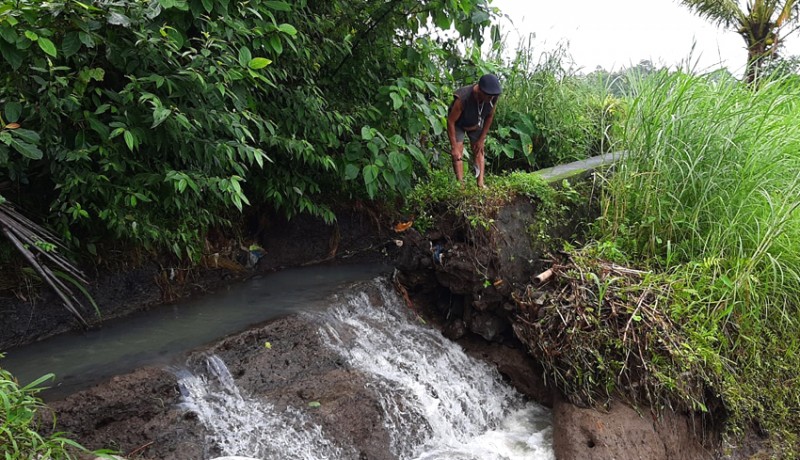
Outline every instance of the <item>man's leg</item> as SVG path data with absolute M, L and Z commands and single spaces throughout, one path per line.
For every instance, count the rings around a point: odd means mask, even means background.
M 484 148 L 482 144 L 480 149 L 475 146 L 478 145 L 477 138 L 479 135 L 474 136 L 470 132 L 470 143 L 471 149 L 473 153 L 473 162 L 474 168 L 476 172 L 476 178 L 478 187 L 484 187 L 484 175 L 485 167 Z
M 456 177 L 459 182 L 463 182 L 463 153 L 464 145 L 463 141 L 456 143 L 452 148 L 451 152 L 454 170 Z
M 454 171 L 457 179 L 459 182 L 463 183 L 463 156 L 465 131 L 459 127 L 455 125 L 455 143 L 451 145 L 451 153 Z

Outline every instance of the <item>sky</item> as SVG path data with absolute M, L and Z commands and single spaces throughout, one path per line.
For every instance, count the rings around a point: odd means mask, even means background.
M 744 70 L 746 55 L 743 39 L 733 31 L 716 26 L 694 14 L 676 0 L 571 0 L 557 1 L 517 0 L 493 0 L 491 5 L 497 7 L 507 16 L 501 22 L 508 44 L 515 44 L 533 32 L 536 36 L 533 42 L 534 50 L 551 51 L 560 43 L 566 43 L 568 51 L 582 72 L 587 73 L 600 66 L 609 71 L 617 70 L 637 64 L 642 60 L 650 60 L 658 67 L 662 66 L 687 68 L 685 62 L 691 62 L 690 68 L 699 72 L 708 71 L 725 66 L 733 73 L 740 76 Z M 785 40 L 784 55 L 800 55 L 800 34 L 796 33 Z

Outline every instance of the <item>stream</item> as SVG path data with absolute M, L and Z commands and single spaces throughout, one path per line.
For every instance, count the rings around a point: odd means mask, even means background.
M 472 357 L 409 310 L 383 274 L 388 270 L 385 266 L 366 265 L 288 270 L 254 279 L 203 299 L 156 309 L 108 323 L 103 328 L 83 334 L 65 335 L 9 351 L 2 364 L 24 383 L 48 371 L 57 374 L 56 386 L 44 395 L 55 399 L 144 365 L 169 367 L 176 375 L 181 394 L 180 410 L 195 414 L 208 431 L 206 442 L 223 455 L 270 460 L 361 460 L 357 448 L 345 439 L 331 437 L 310 415 L 314 407 L 285 407 L 279 410 L 270 398 L 241 389 L 223 359 L 212 352 L 203 358 L 203 366 L 185 366 L 187 353 L 221 338 L 288 314 L 299 315 L 315 327 L 324 347 L 339 356 L 351 368 L 366 376 L 365 389 L 375 395 L 389 439 L 386 449 L 392 458 L 411 460 L 554 460 L 552 445 L 552 418 L 549 410 L 526 399 L 505 382 L 494 367 Z
M 226 290 L 188 301 L 160 307 L 104 322 L 101 327 L 82 333 L 78 332 L 62 334 L 36 343 L 8 350 L 0 365 L 12 373 L 22 384 L 26 384 L 46 373 L 55 373 L 55 381 L 50 383 L 51 388 L 40 394 L 45 400 L 56 399 L 86 388 L 114 375 L 126 373 L 145 365 L 174 365 L 189 350 L 262 322 L 288 314 L 324 308 L 327 297 L 346 283 L 368 280 L 391 269 L 378 263 L 365 265 L 321 266 L 289 269 L 255 277 L 245 282 L 229 286 Z

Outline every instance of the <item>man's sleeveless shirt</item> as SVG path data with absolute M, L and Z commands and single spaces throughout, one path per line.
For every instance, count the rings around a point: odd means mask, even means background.
M 468 128 L 475 127 L 478 123 L 479 116 L 478 111 L 478 105 L 473 94 L 473 89 L 474 85 L 471 85 L 462 87 L 455 91 L 455 96 L 462 101 L 462 112 L 460 118 L 456 121 L 456 125 L 463 129 L 464 128 Z

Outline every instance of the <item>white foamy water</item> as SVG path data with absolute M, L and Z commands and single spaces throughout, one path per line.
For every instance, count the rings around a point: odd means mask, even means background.
M 279 414 L 271 404 L 242 394 L 236 385 L 225 363 L 218 356 L 209 356 L 206 361 L 207 371 L 199 376 L 187 373 L 179 375 L 179 383 L 184 399 L 184 408 L 195 413 L 211 433 L 211 441 L 227 456 L 243 456 L 264 459 L 306 460 L 336 460 L 349 457 L 343 450 L 326 439 L 320 427 L 310 422 L 302 412 L 292 408 Z
M 375 389 L 381 400 L 392 439 L 393 453 L 402 459 L 505 460 L 538 460 L 553 459 L 551 418 L 548 410 L 537 404 L 526 403 L 518 393 L 504 382 L 494 368 L 465 354 L 460 347 L 442 336 L 439 332 L 409 319 L 408 309 L 394 292 L 387 289 L 385 282 L 378 285 L 385 308 L 374 307 L 366 293 L 355 295 L 348 301 L 330 310 L 323 331 L 327 344 L 347 359 L 349 364 L 375 378 Z
M 390 435 L 392 453 L 401 460 L 553 460 L 551 417 L 548 410 L 536 404 L 526 402 L 514 389 L 505 384 L 494 368 L 465 354 L 462 349 L 442 336 L 439 332 L 410 319 L 407 309 L 397 295 L 387 289 L 385 280 L 376 280 L 375 284 L 380 292 L 382 307 L 376 307 L 364 291 L 330 308 L 321 319 L 318 313 L 310 318 L 321 322 L 320 332 L 326 344 L 346 359 L 349 364 L 366 375 L 384 411 L 386 427 Z M 218 357 L 209 357 L 206 372 L 200 376 L 187 374 L 180 377 L 186 407 L 196 413 L 212 434 L 212 442 L 219 447 L 223 455 L 244 456 L 267 460 L 277 459 L 296 460 L 356 459 L 355 450 L 350 446 L 337 446 L 327 439 L 322 429 L 313 423 L 298 409 L 277 413 L 273 406 L 256 398 L 241 394 L 224 364 Z

